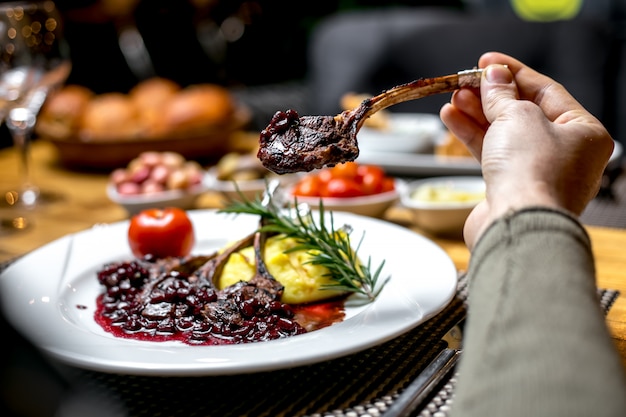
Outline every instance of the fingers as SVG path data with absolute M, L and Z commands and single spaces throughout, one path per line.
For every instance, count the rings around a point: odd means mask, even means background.
M 440 118 L 449 131 L 462 142 L 463 142 L 473 156 L 479 161 L 481 160 L 483 138 L 485 133 L 485 129 L 466 113 L 460 110 L 452 104 L 446 103 L 440 111 Z
M 489 123 L 488 122 L 484 115 L 480 95 L 480 91 L 477 89 L 464 88 L 456 91 L 453 94 L 450 101 L 455 107 L 460 108 L 478 124 L 486 129 Z
M 484 68 L 494 64 L 506 65 L 513 75 L 519 90 L 519 98 L 531 101 L 538 105 L 550 121 L 555 121 L 564 113 L 573 109 L 583 109 L 582 105 L 560 84 L 554 80 L 536 71 L 514 58 L 505 54 L 494 52 L 488 52 L 481 56 L 478 63 L 480 68 Z
M 481 83 L 481 94 L 483 98 L 483 111 L 486 119 L 492 124 L 499 116 L 504 114 L 516 104 L 518 100 L 518 95 L 517 86 L 514 80 L 512 73 L 507 66 L 491 64 L 485 69 Z
M 440 114 L 440 118 L 446 126 L 460 141 L 464 143 L 473 156 L 480 161 L 480 156 L 482 152 L 482 141 L 489 124 L 483 112 L 481 100 L 479 96 L 479 91 L 474 89 L 460 89 L 453 93 L 450 103 L 442 107 Z
M 500 65 L 491 65 L 485 69 L 481 83 L 481 93 L 483 97 L 482 101 L 475 91 L 468 89 L 457 90 L 453 95 L 450 103 L 442 107 L 440 114 L 442 121 L 453 134 L 466 145 L 474 157 L 481 161 L 483 138 L 489 126 L 500 114 L 504 112 L 506 107 L 514 105 L 512 101 L 517 101 L 517 88 L 511 72 L 507 67 Z
M 513 74 L 515 75 L 523 69 L 528 69 L 535 72 L 520 61 L 508 55 L 502 53 L 496 52 L 487 52 L 480 57 L 477 65 L 481 68 L 485 68 L 490 65 L 497 64 L 502 65 L 506 65 Z

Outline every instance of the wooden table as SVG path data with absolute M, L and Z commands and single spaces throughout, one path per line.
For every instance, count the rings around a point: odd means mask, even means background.
M 32 223 L 23 230 L 0 235 L 0 262 L 4 262 L 35 249 L 64 235 L 87 229 L 97 223 L 109 223 L 126 219 L 128 216 L 124 209 L 111 202 L 106 196 L 105 189 L 108 178 L 107 173 L 96 173 L 74 172 L 59 166 L 56 150 L 52 145 L 44 141 L 36 141 L 32 147 L 32 178 L 44 190 L 54 191 L 60 195 L 60 199 L 41 208 L 32 213 L 25 213 Z M 592 239 L 597 265 L 597 283 L 600 288 L 619 290 L 620 295 L 607 316 L 607 321 L 626 369 L 626 251 L 626 230 L 595 227 L 587 227 Z M 0 188 L 4 191 L 18 183 L 18 171 L 17 158 L 12 149 L 0 150 Z M 441 239 L 432 236 L 428 236 L 443 248 L 451 258 L 459 270 L 464 270 L 468 267 L 469 253 L 462 241 Z M 388 220 L 407 225 L 417 232 L 422 233 L 419 229 L 410 226 L 408 214 L 398 207 L 389 211 Z M 198 203 L 199 208 L 219 207 L 219 196 L 208 192 Z M 0 218 L 5 218 L 9 211 L 0 205 Z

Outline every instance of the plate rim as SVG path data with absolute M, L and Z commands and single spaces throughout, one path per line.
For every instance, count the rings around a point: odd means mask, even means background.
M 389 152 L 362 152 L 355 161 L 361 163 L 379 165 L 389 174 L 411 176 L 462 175 L 467 176 L 482 175 L 482 169 L 480 164 L 475 158 L 467 156 L 450 156 L 436 155 L 433 153 L 411 153 Z M 623 157 L 624 145 L 614 139 L 615 146 L 606 167 L 610 167 L 620 164 Z

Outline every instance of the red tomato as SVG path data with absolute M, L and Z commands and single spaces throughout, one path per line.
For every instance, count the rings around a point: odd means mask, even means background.
M 363 177 L 367 175 L 373 175 L 377 176 L 381 178 L 386 176 L 384 171 L 380 166 L 372 165 L 359 165 L 357 169 L 357 176 L 362 178 Z
M 321 170 L 316 173 L 318 174 L 310 174 L 312 175 L 316 175 L 319 179 L 321 183 L 325 184 L 329 182 L 332 178 L 334 178 L 333 174 L 332 169 L 327 168 Z
M 193 225 L 186 212 L 178 208 L 170 208 L 158 209 L 154 208 L 142 211 L 131 218 L 128 233 L 128 240 L 131 250 L 136 257 L 141 258 L 148 254 L 159 258 L 172 257 L 180 257 L 188 255 L 191 251 L 195 242 L 195 237 Z
M 383 169 L 377 166 L 367 165 L 362 165 L 358 167 L 358 177 L 362 187 L 364 193 L 369 195 L 374 194 L 381 193 L 383 188 L 383 182 L 386 177 Z
M 301 196 L 312 197 L 320 195 L 321 185 L 321 181 L 318 176 L 314 175 L 307 175 L 298 181 L 292 190 L 292 194 L 297 196 Z
M 353 180 L 344 178 L 333 178 L 327 183 L 323 193 L 322 197 L 341 198 L 362 196 L 363 194 L 362 190 L 358 183 Z
M 387 177 L 383 179 L 383 183 L 382 188 L 380 192 L 382 193 L 392 191 L 395 189 L 395 184 L 394 179 L 390 177 Z
M 333 178 L 346 178 L 353 179 L 357 177 L 358 169 L 359 165 L 354 162 L 348 162 L 336 165 L 330 169 Z

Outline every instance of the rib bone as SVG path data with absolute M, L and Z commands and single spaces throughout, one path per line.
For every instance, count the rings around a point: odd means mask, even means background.
M 306 172 L 324 167 L 355 160 L 359 154 L 358 144 L 356 136 L 366 119 L 375 113 L 393 105 L 437 94 L 450 92 L 465 87 L 479 88 L 482 69 L 460 71 L 456 74 L 431 78 L 424 78 L 400 85 L 371 98 L 365 100 L 355 109 L 345 111 L 335 116 L 299 116 L 295 110 L 279 111 L 274 115 L 269 125 L 261 132 L 257 156 L 266 168 L 278 174 L 298 172 Z

